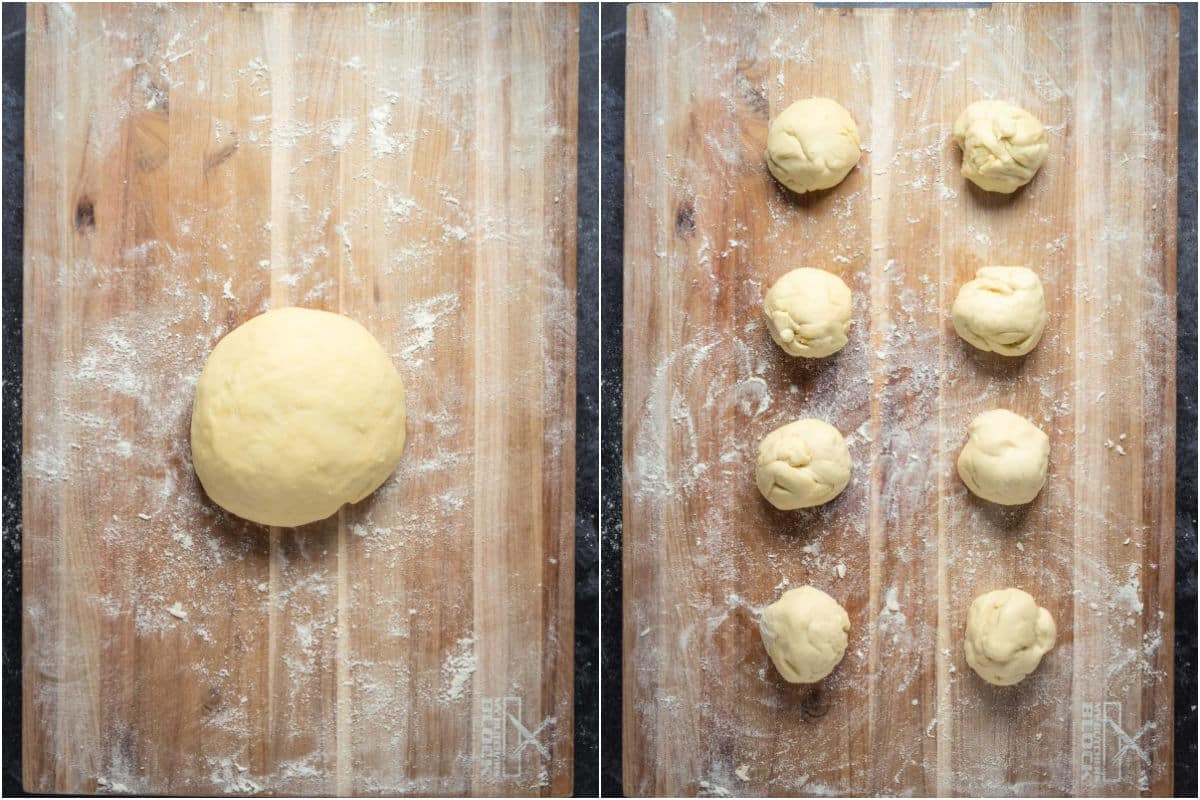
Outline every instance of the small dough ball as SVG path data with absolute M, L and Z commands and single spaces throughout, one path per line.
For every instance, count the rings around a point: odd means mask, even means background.
M 1011 193 L 1031 180 L 1047 158 L 1048 146 L 1043 124 L 1028 112 L 1007 102 L 992 100 L 973 102 L 960 115 L 953 126 L 953 135 L 963 154 L 961 171 L 963 175 L 984 190 L 1002 193 Z
M 1033 597 L 1020 589 L 1007 588 L 986 593 L 977 597 L 969 608 L 965 639 L 965 651 L 968 664 L 988 683 L 1001 686 L 1015 685 L 1037 668 L 1043 655 L 1054 646 L 1056 635 L 1055 623 L 1047 610 L 1038 606 Z
M 403 383 L 388 354 L 365 328 L 349 318 L 329 312 L 292 307 L 269 311 L 252 319 L 226 335 L 212 351 L 197 384 L 191 426 L 192 458 L 197 475 L 210 499 L 234 514 L 264 525 L 293 527 L 328 518 L 344 504 L 358 502 L 378 488 L 398 465 L 405 440 L 405 400 Z
M 957 466 L 960 477 L 974 494 L 986 500 L 1005 505 L 1018 505 L 1032 501 L 1044 485 L 1048 468 L 1049 438 L 1044 432 L 1026 418 L 1004 409 L 995 409 L 980 414 L 968 425 L 968 439 L 959 456 Z
M 802 193 L 830 188 L 840 183 L 859 161 L 861 155 L 859 130 L 848 111 L 833 99 L 812 97 L 794 102 L 771 122 L 768 133 L 766 158 L 769 169 L 773 176 L 792 191 Z
M 766 295 L 763 308 L 773 340 L 790 355 L 813 358 L 831 355 L 846 345 L 851 315 L 851 291 L 842 279 L 834 274 L 821 269 L 799 268 L 786 273 L 771 286 Z
M 815 683 L 828 675 L 843 658 L 847 645 L 850 622 L 847 613 L 837 601 L 822 591 L 811 586 L 804 586 L 785 592 L 777 601 L 766 608 L 760 622 L 760 633 L 766 649 L 775 666 L 784 679 L 792 683 Z
M 1036 274 L 1023 266 L 987 266 L 977 271 L 976 278 L 961 286 L 953 305 L 952 316 L 956 332 L 975 348 L 1008 356 L 1019 356 L 1029 353 L 1040 341 L 1046 322 L 1046 311 L 1043 287 Z
M 761 443 L 757 460 L 756 483 L 763 496 L 777 509 L 788 510 L 817 506 L 830 501 L 840 494 L 849 482 L 851 467 L 849 451 L 841 434 L 826 422 L 816 419 L 802 419 L 783 426 L 768 434 Z

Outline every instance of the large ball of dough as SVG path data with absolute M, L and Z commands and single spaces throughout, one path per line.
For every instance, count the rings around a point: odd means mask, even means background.
M 191 426 L 192 458 L 198 478 L 211 499 L 234 514 L 264 525 L 293 527 L 330 517 L 344 504 L 360 501 L 382 484 L 399 462 L 405 439 L 405 404 L 403 383 L 388 354 L 363 326 L 339 314 L 299 308 L 282 308 L 259 315 L 229 333 L 214 348 L 197 383 Z
M 815 683 L 829 674 L 843 658 L 847 645 L 847 633 L 850 627 L 848 615 L 842 606 L 827 594 L 811 586 L 803 586 L 786 592 L 777 601 L 766 608 L 760 622 L 760 631 L 766 650 L 781 675 L 790 683 Z
M 809 268 L 799 268 L 786 273 L 771 286 L 766 295 L 763 307 L 772 339 L 790 355 L 814 358 L 828 356 L 840 350 L 847 342 L 851 313 L 851 290 L 838 276 L 824 270 Z
M 963 154 L 961 171 L 964 176 L 986 191 L 1009 193 L 1030 182 L 1046 159 L 1048 147 L 1043 124 L 1025 110 L 1003 101 L 985 100 L 972 103 L 962 112 L 954 124 L 953 135 Z
M 975 348 L 1008 356 L 1019 356 L 1029 353 L 1039 342 L 1046 323 L 1046 311 L 1043 287 L 1036 274 L 1025 267 L 1011 266 L 988 266 L 977 270 L 976 278 L 961 286 L 953 305 L 952 316 L 956 332 Z
M 991 684 L 1005 686 L 1016 684 L 1037 668 L 1043 655 L 1054 646 L 1056 635 L 1055 623 L 1047 610 L 1038 606 L 1033 597 L 1020 589 L 1007 588 L 986 593 L 976 598 L 969 608 L 965 639 L 965 651 L 968 664 L 985 680 Z
M 829 424 L 817 419 L 802 419 L 783 426 L 768 434 L 760 444 L 756 472 L 756 483 L 763 496 L 777 509 L 790 510 L 821 505 L 835 498 L 849 483 L 851 467 L 849 451 L 841 434 Z
M 1003 408 L 980 413 L 968 426 L 968 439 L 959 456 L 957 466 L 960 477 L 974 494 L 986 500 L 1005 505 L 1016 505 L 1031 502 L 1044 485 L 1048 468 L 1049 438 L 1042 430 L 1025 418 Z
M 834 100 L 814 97 L 797 101 L 789 106 L 770 123 L 768 134 L 766 158 L 769 169 L 776 179 L 793 191 L 801 193 L 830 188 L 840 183 L 858 162 L 861 155 L 859 131 L 848 111 Z

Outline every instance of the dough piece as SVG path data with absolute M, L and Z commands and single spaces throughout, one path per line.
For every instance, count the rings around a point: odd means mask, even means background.
M 847 613 L 837 601 L 822 591 L 811 586 L 803 586 L 786 592 L 774 603 L 765 609 L 760 622 L 760 633 L 766 649 L 775 666 L 784 679 L 792 683 L 815 683 L 828 675 L 843 658 L 847 646 L 850 623 Z
M 224 337 L 213 350 L 197 383 L 191 426 L 192 457 L 197 476 L 210 498 L 233 514 L 264 525 L 293 527 L 328 518 L 344 504 L 358 502 L 378 488 L 398 465 L 405 439 L 405 403 L 403 383 L 388 354 L 363 326 L 339 314 L 293 307 L 273 310 L 253 318 Z
M 1038 344 L 1045 326 L 1046 312 L 1043 287 L 1036 274 L 1025 267 L 1011 266 L 988 266 L 977 270 L 976 278 L 961 286 L 953 305 L 952 316 L 956 332 L 975 348 L 1008 356 L 1020 356 L 1028 353 Z
M 1054 646 L 1056 635 L 1055 623 L 1047 610 L 1038 606 L 1033 597 L 1020 589 L 1007 588 L 986 593 L 976 598 L 969 608 L 965 639 L 965 651 L 968 664 L 986 681 L 994 685 L 1005 686 L 1016 684 L 1037 668 L 1043 655 Z
M 834 100 L 814 97 L 794 102 L 771 122 L 768 133 L 766 158 L 769 170 L 775 178 L 794 192 L 803 193 L 830 188 L 840 183 L 859 161 L 861 155 L 859 131 L 848 111 Z
M 963 175 L 984 190 L 1002 193 L 1011 193 L 1031 180 L 1047 158 L 1048 146 L 1043 124 L 1025 110 L 1003 101 L 986 100 L 972 103 L 960 115 L 953 126 L 953 135 L 963 154 L 961 171 Z
M 756 483 L 763 496 L 777 509 L 788 510 L 817 506 L 830 501 L 840 494 L 849 482 L 851 467 L 849 451 L 841 434 L 829 424 L 817 419 L 802 419 L 783 426 L 768 434 L 760 444 L 756 472 Z
M 1005 505 L 1018 505 L 1032 501 L 1044 485 L 1048 469 L 1049 437 L 1030 421 L 1008 410 L 995 409 L 980 414 L 968 425 L 968 439 L 959 456 L 957 466 L 960 477 L 974 494 L 986 500 Z
M 851 313 L 851 290 L 837 275 L 820 269 L 800 268 L 791 271 L 779 278 L 766 294 L 763 307 L 772 339 L 790 355 L 811 358 L 828 356 L 840 350 L 847 342 Z

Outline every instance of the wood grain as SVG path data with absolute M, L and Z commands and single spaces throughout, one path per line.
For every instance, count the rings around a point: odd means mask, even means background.
M 565 795 L 572 786 L 573 510 L 577 13 L 572 6 L 42 5 L 30 8 L 27 62 L 24 410 L 24 782 L 31 792 Z M 193 474 L 187 444 L 193 385 L 208 353 L 222 334 L 267 308 L 296 304 L 342 312 L 366 325 L 394 357 L 408 390 L 408 442 L 398 474 L 372 497 L 326 521 L 295 530 L 262 528 L 232 518 L 207 501 Z
M 626 792 L 635 795 L 1167 795 L 1172 779 L 1172 696 L 1176 169 L 1178 17 L 1172 6 L 997 5 L 978 9 L 821 8 L 810 6 L 631 6 L 628 16 L 624 329 L 624 772 Z M 851 111 L 863 135 L 863 159 L 841 186 L 799 198 L 774 183 L 762 161 L 768 120 L 794 100 L 815 94 L 835 98 Z M 856 469 L 848 489 L 827 507 L 788 513 L 772 510 L 753 487 L 753 461 L 763 434 L 805 415 L 826 419 L 845 433 Z M 1051 437 L 1050 481 L 1029 507 L 1002 510 L 972 497 L 953 468 L 969 419 L 994 406 L 1010 408 L 1036 421 Z M 959 286 L 986 264 L 1027 264 L 1045 283 L 1050 319 L 1042 344 L 1026 358 L 1010 359 L 975 352 L 954 334 L 948 311 Z M 1052 152 L 1036 180 L 1012 197 L 990 196 L 964 181 L 949 127 L 967 103 L 992 96 L 1012 100 L 1047 123 Z M 962 635 L 968 605 L 980 592 L 1011 585 L 1029 590 L 1058 621 L 1058 642 L 1036 673 L 1015 688 L 985 685 L 964 662 Z M 846 607 L 852 623 L 850 646 L 838 670 L 816 687 L 789 686 L 771 667 L 757 632 L 757 613 L 788 587 L 807 583 L 828 591 Z M 778 275 L 800 265 L 840 273 L 855 293 L 850 345 L 832 359 L 802 363 L 772 345 L 761 319 L 761 296 Z

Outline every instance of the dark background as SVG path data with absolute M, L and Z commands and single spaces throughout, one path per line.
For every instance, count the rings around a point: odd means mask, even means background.
M 603 481 L 602 538 L 604 595 L 602 602 L 602 658 L 603 678 L 601 774 L 603 796 L 613 797 L 623 795 L 621 775 L 622 657 L 621 529 L 622 453 L 621 429 L 622 399 L 622 334 L 625 42 L 626 3 L 602 6 L 602 190 L 606 201 L 602 213 L 602 310 L 603 318 L 601 374 L 603 419 L 601 465 Z M 1175 796 L 1197 796 L 1197 714 L 1196 705 L 1197 583 L 1197 251 L 1196 226 L 1197 192 L 1197 6 L 1180 6 L 1178 302 L 1176 500 L 1175 747 Z
M 21 676 L 21 423 L 22 311 L 24 84 L 25 46 L 25 9 L 4 4 L 2 24 L 3 114 L 3 152 L 2 175 L 3 203 L 2 228 L 3 271 L 2 292 L 2 375 L 0 381 L 3 409 L 2 449 L 0 453 L 4 486 L 2 509 L 3 611 L 2 623 L 3 727 L 4 731 L 2 794 L 21 794 L 21 729 L 22 707 Z
M 580 5 L 577 258 L 576 507 L 575 687 L 574 788 L 578 796 L 598 795 L 598 519 L 598 348 L 597 298 L 598 290 L 598 178 L 596 168 L 598 157 L 598 5 Z M 3 5 L 3 354 L 2 397 L 4 416 L 2 466 L 6 489 L 3 499 L 3 728 L 3 796 L 21 795 L 21 552 L 21 422 L 24 82 L 25 46 L 25 7 L 21 4 Z
M 601 471 L 603 483 L 601 515 L 602 581 L 604 588 L 601 612 L 601 682 L 603 697 L 601 704 L 601 794 L 605 797 L 623 797 L 621 766 L 622 740 L 622 474 L 623 344 L 623 278 L 625 41 L 626 3 L 604 4 L 601 9 L 601 131 L 602 139 L 601 184 L 605 201 L 601 211 L 601 283 L 605 290 L 601 294 L 601 356 L 602 414 Z
M 598 68 L 599 4 L 580 5 L 578 175 L 576 414 L 576 533 L 574 794 L 593 797 L 599 794 L 598 679 L 599 572 L 598 533 L 599 484 L 598 465 L 599 433 L 598 317 L 599 179 L 597 165 L 599 157 Z

